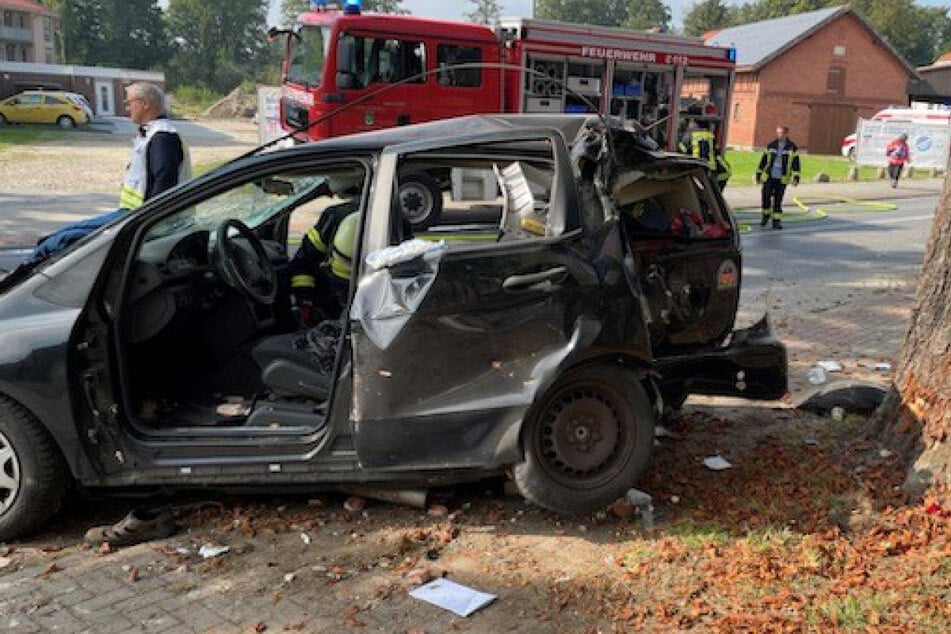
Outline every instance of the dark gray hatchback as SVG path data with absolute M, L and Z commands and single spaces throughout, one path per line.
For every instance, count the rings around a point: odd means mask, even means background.
M 449 484 L 510 472 L 525 497 L 556 512 L 588 512 L 609 503 L 631 487 L 650 459 L 656 418 L 691 394 L 721 394 L 773 400 L 786 392 L 786 351 L 762 322 L 750 330 L 733 331 L 741 277 L 739 235 L 731 212 L 699 162 L 643 148 L 635 133 L 577 117 L 528 116 L 469 117 L 348 137 L 244 158 L 162 195 L 47 262 L 19 269 L 0 284 L 0 541 L 34 531 L 59 509 L 70 488 L 329 487 L 371 483 L 392 488 Z M 360 214 L 347 307 L 340 323 L 301 330 L 289 297 L 288 255 L 296 241 L 342 191 L 358 204 Z M 444 201 L 442 216 L 427 226 L 406 223 L 396 199 L 402 181 L 437 182 Z

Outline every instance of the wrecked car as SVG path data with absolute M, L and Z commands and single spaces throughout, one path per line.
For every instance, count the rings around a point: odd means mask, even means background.
M 0 282 L 0 541 L 35 531 L 59 509 L 69 489 L 263 488 L 429 487 L 509 473 L 528 500 L 559 513 L 588 512 L 610 503 L 631 487 L 650 459 L 656 418 L 691 394 L 715 394 L 774 400 L 786 392 L 786 354 L 764 321 L 747 330 L 733 331 L 742 277 L 738 225 L 700 162 L 648 149 L 634 133 L 584 116 L 471 116 L 334 139 L 243 158 L 159 196 L 50 260 L 24 266 Z M 347 304 L 336 329 L 303 330 L 290 299 L 289 254 L 323 209 L 340 201 L 327 183 L 345 181 L 360 213 Z M 402 180 L 422 173 L 449 173 L 457 180 L 438 223 L 423 229 L 404 221 L 394 198 Z

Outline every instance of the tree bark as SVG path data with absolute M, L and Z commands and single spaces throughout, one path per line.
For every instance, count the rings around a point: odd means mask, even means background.
M 904 488 L 911 495 L 919 495 L 932 484 L 951 483 L 951 173 L 945 179 L 943 191 L 937 207 L 917 291 L 909 329 L 904 340 L 892 390 L 873 418 L 873 429 L 880 439 L 905 457 L 910 465 Z

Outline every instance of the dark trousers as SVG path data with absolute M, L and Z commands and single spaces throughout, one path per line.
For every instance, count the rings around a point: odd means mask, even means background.
M 889 177 L 893 182 L 897 183 L 899 179 L 903 169 L 903 165 L 899 164 L 888 164 L 888 171 Z
M 782 216 L 782 201 L 787 184 L 783 184 L 780 179 L 768 178 L 764 183 L 762 189 L 762 210 L 764 215 L 769 215 L 771 212 L 774 219 L 780 219 Z

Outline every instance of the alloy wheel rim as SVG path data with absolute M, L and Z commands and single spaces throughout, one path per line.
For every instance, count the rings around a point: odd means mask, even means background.
M 12 506 L 15 501 L 21 485 L 21 476 L 18 458 L 12 445 L 4 434 L 0 431 L 0 515 L 6 513 Z

